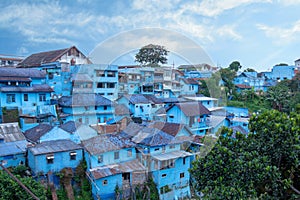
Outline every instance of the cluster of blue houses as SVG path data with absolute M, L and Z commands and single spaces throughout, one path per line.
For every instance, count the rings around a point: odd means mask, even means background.
M 156 68 L 136 66 L 124 66 L 91 64 L 93 63 L 74 46 L 69 48 L 33 54 L 22 61 L 15 67 L 0 67 L 0 105 L 1 109 L 0 140 L 0 160 L 5 167 L 9 167 L 26 164 L 34 177 L 51 177 L 65 168 L 75 169 L 82 161 L 86 162 L 87 169 L 86 173 L 92 187 L 92 194 L 95 199 L 115 199 L 115 187 L 121 188 L 123 198 L 129 198 L 134 192 L 134 188 L 139 187 L 145 183 L 149 176 L 154 180 L 161 199 L 176 199 L 191 197 L 190 176 L 188 169 L 203 145 L 200 139 L 205 135 L 216 136 L 221 127 L 226 126 L 243 133 L 248 134 L 249 113 L 247 109 L 228 107 L 219 107 L 218 99 L 204 96 L 198 93 L 201 85 L 190 71 L 186 71 L 183 65 L 180 70 L 169 67 Z M 264 90 L 263 85 L 266 79 L 258 77 L 257 73 L 244 72 L 234 79 L 236 84 L 248 85 L 258 90 Z M 9 122 L 6 117 L 10 110 L 17 111 L 17 121 Z M 274 70 L 273 76 L 265 74 L 271 80 L 279 80 Z M 283 79 L 291 77 L 282 73 Z M 200 75 L 207 77 L 209 73 Z

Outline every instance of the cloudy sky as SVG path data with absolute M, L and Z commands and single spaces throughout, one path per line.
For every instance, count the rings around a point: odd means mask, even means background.
M 280 63 L 294 64 L 294 60 L 300 58 L 299 46 L 300 42 L 300 0 L 207 0 L 199 1 L 177 0 L 83 0 L 68 0 L 60 1 L 50 0 L 40 1 L 32 0 L 24 1 L 14 0 L 7 1 L 1 0 L 0 4 L 1 8 L 0 23 L 0 54 L 19 55 L 27 56 L 33 53 L 64 48 L 75 45 L 85 54 L 95 58 L 95 51 L 99 55 L 100 61 L 106 62 L 105 58 L 109 57 L 116 64 L 134 64 L 134 54 L 138 48 L 149 43 L 158 43 L 165 46 L 175 56 L 169 58 L 169 64 L 178 65 L 185 61 L 196 64 L 196 63 L 207 62 L 207 56 L 215 66 L 227 67 L 233 60 L 238 60 L 244 68 L 250 67 L 262 71 L 267 70 L 274 65 Z M 181 60 L 174 57 L 178 56 Z

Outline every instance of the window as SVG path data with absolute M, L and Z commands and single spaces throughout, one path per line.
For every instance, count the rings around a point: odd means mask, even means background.
M 104 106 L 103 109 L 106 110 L 107 110 L 107 106 Z
M 130 180 L 130 173 L 123 173 L 122 176 L 123 180 Z
M 41 102 L 45 102 L 46 100 L 46 94 L 39 94 L 39 101 Z
M 183 160 L 183 165 L 187 164 L 186 163 L 186 157 L 184 157 Z
M 154 151 L 159 151 L 161 149 L 159 148 L 155 148 Z
M 115 77 L 116 76 L 116 72 L 112 71 L 107 71 L 107 77 Z
M 167 176 L 166 174 L 162 174 L 162 176 L 163 178 Z
M 28 101 L 28 94 L 24 94 L 23 99 L 24 97 L 24 101 Z
M 97 84 L 97 88 L 105 88 L 105 83 L 99 82 Z
M 184 178 L 184 173 L 180 173 L 180 178 Z
M 53 164 L 54 162 L 54 156 L 55 155 L 51 154 L 46 156 L 47 164 Z
M 16 94 L 7 94 L 7 103 L 12 103 L 16 102 L 15 95 Z
M 113 95 L 113 93 L 107 93 L 107 95 Z
M 87 116 L 85 119 L 85 124 L 89 124 L 89 118 Z
M 114 152 L 114 159 L 119 159 L 119 152 Z
M 76 160 L 76 157 L 77 153 L 75 152 L 70 152 L 70 160 Z
M 105 76 L 104 71 L 98 70 L 96 72 L 96 76 L 99 77 L 104 77 Z
M 102 184 L 104 185 L 108 185 L 108 181 L 107 180 L 103 180 Z
M 174 149 L 175 147 L 175 145 L 171 145 L 170 144 L 169 149 Z
M 103 161 L 103 155 L 99 155 L 101 156 L 98 156 L 98 163 L 102 163 Z
M 169 115 L 169 118 L 173 119 L 175 117 L 173 115 Z
M 107 88 L 115 88 L 115 83 L 107 83 Z
M 132 149 L 128 149 L 127 151 L 127 155 L 128 157 L 132 157 Z

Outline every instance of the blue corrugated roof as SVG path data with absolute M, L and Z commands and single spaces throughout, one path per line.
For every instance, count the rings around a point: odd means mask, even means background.
M 33 147 L 29 148 L 33 155 L 37 155 L 51 153 L 62 152 L 69 151 L 73 150 L 82 149 L 82 147 L 74 142 L 70 140 L 55 140 L 53 141 L 46 141 L 36 145 Z
M 26 140 L 22 140 L 20 141 L 4 143 L 0 143 L 0 156 L 12 155 L 24 153 L 26 152 L 27 141 Z

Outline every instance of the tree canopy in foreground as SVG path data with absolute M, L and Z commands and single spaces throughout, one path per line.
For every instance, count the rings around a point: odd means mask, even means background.
M 212 150 L 205 157 L 195 161 L 190 171 L 193 179 L 195 189 L 203 194 L 205 199 L 296 199 L 300 198 L 300 144 L 299 136 L 300 132 L 300 115 L 293 113 L 289 115 L 273 110 L 259 115 L 253 115 L 250 120 L 249 128 L 251 132 L 247 136 L 238 133 L 233 137 L 232 130 L 224 129 L 218 141 Z

